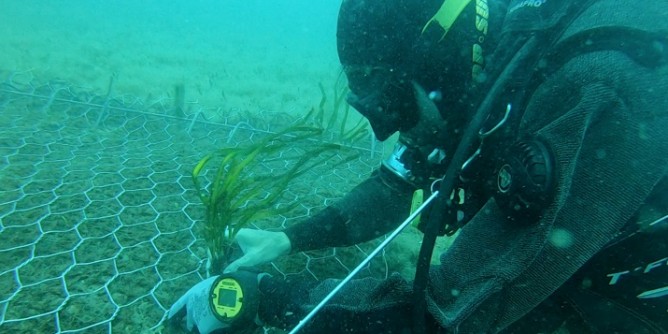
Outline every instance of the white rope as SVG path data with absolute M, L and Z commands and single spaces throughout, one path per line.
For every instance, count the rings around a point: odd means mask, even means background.
M 313 318 L 320 310 L 328 302 L 360 271 L 379 253 L 405 229 L 438 195 L 439 191 L 435 191 L 430 197 L 425 200 L 423 204 L 419 207 L 398 227 L 351 272 L 313 309 L 288 333 L 290 334 L 295 334 Z
M 663 217 L 658 219 L 655 221 L 649 224 L 649 226 L 652 226 L 657 224 L 668 220 L 668 215 L 667 215 Z

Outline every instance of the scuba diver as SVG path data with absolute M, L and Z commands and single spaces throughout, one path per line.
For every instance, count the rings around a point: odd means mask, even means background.
M 337 35 L 338 54 L 349 84 L 348 103 L 367 118 L 377 139 L 384 140 L 399 132 L 397 147 L 376 172 L 336 203 L 307 220 L 279 232 L 243 229 L 235 239 L 245 254 L 229 266 L 224 274 L 202 281 L 185 293 L 170 309 L 169 319 L 185 320 L 189 331 L 232 333 L 262 325 L 290 330 L 300 323 L 302 333 L 550 333 L 561 329 L 573 333 L 668 333 L 668 105 L 668 2 L 652 0 L 632 4 L 621 0 L 344 0 L 340 8 Z M 386 235 L 406 218 L 417 189 L 440 194 L 422 214 L 420 227 L 425 234 L 414 280 L 394 274 L 383 281 L 369 278 L 350 280 L 308 323 L 299 322 L 334 288 L 339 280 L 310 281 L 279 278 L 247 269 L 286 254 L 320 248 L 351 245 Z M 440 257 L 440 265 L 429 266 L 433 241 L 438 235 L 451 235 L 460 231 L 453 244 Z

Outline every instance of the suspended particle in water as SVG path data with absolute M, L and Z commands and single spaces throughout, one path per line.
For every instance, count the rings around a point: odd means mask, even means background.
M 550 234 L 548 238 L 549 242 L 555 247 L 564 249 L 572 246 L 574 242 L 574 238 L 571 232 L 565 229 L 558 228 L 553 230 Z
M 435 102 L 438 102 L 442 100 L 442 94 L 440 90 L 437 90 L 429 92 L 428 97 L 431 100 Z

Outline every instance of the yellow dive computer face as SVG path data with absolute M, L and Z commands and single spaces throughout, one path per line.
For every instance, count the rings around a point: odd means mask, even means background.
M 243 305 L 243 292 L 239 282 L 232 278 L 227 277 L 218 280 L 214 282 L 211 292 L 210 299 L 212 310 L 219 320 L 224 321 L 233 321 L 241 312 Z

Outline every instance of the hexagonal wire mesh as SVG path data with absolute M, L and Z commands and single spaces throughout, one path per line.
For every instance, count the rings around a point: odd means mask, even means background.
M 188 288 L 203 279 L 206 250 L 199 230 L 204 208 L 195 192 L 191 177 L 191 169 L 203 155 L 224 145 L 237 145 L 256 140 L 271 129 L 252 119 L 230 118 L 218 123 L 174 116 L 172 101 L 149 102 L 134 98 L 95 95 L 60 82 L 37 84 L 32 79 L 20 85 L 14 72 L 0 86 L 0 327 L 6 332 L 68 333 L 73 332 L 152 332 L 160 330 L 168 308 Z M 336 168 L 322 166 L 289 187 L 285 201 L 299 201 L 299 207 L 287 216 L 256 223 L 257 228 L 280 229 L 301 220 L 328 204 L 368 176 L 377 165 L 380 155 L 367 148 L 357 147 L 361 158 Z M 373 242 L 365 245 L 297 254 L 265 267 L 275 275 L 308 275 L 316 278 L 345 276 L 377 243 Z M 371 263 L 362 275 L 384 277 L 388 270 L 384 255 Z

